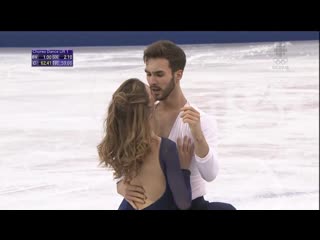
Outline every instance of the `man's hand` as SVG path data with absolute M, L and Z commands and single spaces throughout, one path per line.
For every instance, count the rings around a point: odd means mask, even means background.
M 191 163 L 192 157 L 194 153 L 194 146 L 195 145 L 191 144 L 191 139 L 186 136 L 185 136 L 183 140 L 182 141 L 179 137 L 177 140 L 177 143 L 178 147 L 179 157 L 181 169 L 189 169 L 189 167 Z
M 209 147 L 205 138 L 202 131 L 201 127 L 200 118 L 200 114 L 197 110 L 190 106 L 186 106 L 180 109 L 184 112 L 180 115 L 183 120 L 183 122 L 188 124 L 194 141 L 195 148 L 195 153 L 198 157 L 202 158 L 206 156 L 207 155 L 209 151 Z
M 122 180 L 117 183 L 117 190 L 118 194 L 122 195 L 124 198 L 136 208 L 136 204 L 134 203 L 139 203 L 144 204 L 146 198 L 144 189 L 140 186 L 136 185 L 132 185 L 129 183 L 125 183 L 124 180 Z
M 192 136 L 195 138 L 197 138 L 197 136 L 202 135 L 202 132 L 200 122 L 200 113 L 192 107 L 190 106 L 186 106 L 180 109 L 184 112 L 181 115 L 183 122 L 188 124 L 190 128 Z

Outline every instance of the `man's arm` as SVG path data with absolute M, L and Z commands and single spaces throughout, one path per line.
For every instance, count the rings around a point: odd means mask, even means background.
M 201 117 L 199 112 L 191 106 L 181 108 L 184 112 L 181 116 L 184 122 L 189 124 L 190 130 L 193 137 L 195 150 L 195 157 L 196 163 L 202 178 L 209 182 L 214 180 L 216 178 L 219 169 L 217 155 L 217 147 L 218 143 L 217 130 L 217 126 L 216 121 L 214 118 L 204 114 Z
M 208 146 L 209 150 L 206 156 L 202 157 L 197 154 L 195 155 L 195 159 L 200 173 L 203 179 L 204 179 L 209 182 L 214 180 L 217 176 L 219 170 L 218 153 L 218 149 L 217 151 L 218 145 L 217 124 L 215 119 L 214 118 L 207 115 L 203 115 L 201 121 L 201 129 L 203 133 L 204 137 L 205 140 Z

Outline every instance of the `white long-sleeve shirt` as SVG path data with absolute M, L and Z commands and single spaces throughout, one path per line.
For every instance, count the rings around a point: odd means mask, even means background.
M 200 114 L 200 118 L 201 128 L 209 147 L 209 152 L 203 159 L 196 155 L 193 156 L 190 167 L 191 175 L 190 177 L 192 193 L 192 199 L 195 199 L 206 194 L 206 181 L 208 182 L 212 181 L 216 178 L 219 169 L 217 151 L 218 144 L 217 127 L 217 123 L 214 117 L 207 114 L 202 111 L 192 104 L 186 103 L 196 109 Z M 189 137 L 193 140 L 188 123 L 183 123 L 181 116 L 182 112 L 180 112 L 172 128 L 168 138 L 177 143 L 177 137 L 183 138 L 185 136 Z

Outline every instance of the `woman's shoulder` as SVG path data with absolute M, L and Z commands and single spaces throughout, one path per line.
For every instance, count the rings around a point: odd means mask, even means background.
M 174 141 L 170 139 L 165 137 L 161 137 L 161 141 L 166 143 L 169 144 L 175 144 L 175 142 Z
M 161 137 L 161 148 L 167 150 L 171 150 L 175 148 L 176 147 L 176 143 L 170 139 L 169 138 Z

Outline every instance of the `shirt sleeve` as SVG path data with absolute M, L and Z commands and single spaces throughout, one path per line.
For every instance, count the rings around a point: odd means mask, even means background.
M 201 114 L 201 128 L 209 147 L 209 151 L 207 155 L 206 156 L 202 158 L 196 155 L 195 156 L 196 164 L 201 175 L 203 179 L 204 179 L 208 182 L 213 181 L 216 177 L 218 173 L 219 169 L 217 149 L 218 147 L 217 123 L 214 117 L 210 116 L 206 114 Z
M 167 148 L 162 157 L 164 161 L 164 166 L 167 178 L 168 184 L 172 193 L 174 200 L 176 204 L 179 209 L 187 209 L 191 207 L 192 196 L 191 192 L 190 175 L 191 172 L 187 169 L 181 169 L 180 164 L 178 152 L 176 145 L 174 142 L 168 139 L 168 145 L 165 147 Z

